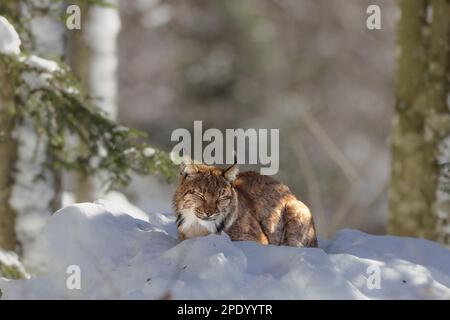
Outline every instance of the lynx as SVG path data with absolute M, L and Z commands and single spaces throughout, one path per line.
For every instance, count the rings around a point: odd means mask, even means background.
M 296 198 L 291 192 L 288 187 L 270 177 L 251 171 L 239 173 L 239 169 L 237 164 L 225 169 L 203 164 L 191 163 L 180 164 L 180 181 L 173 198 L 173 205 L 175 210 L 178 234 L 180 240 L 224 232 L 234 241 L 256 241 L 262 244 L 284 245 L 298 247 L 317 247 L 316 233 L 313 218 L 308 207 Z

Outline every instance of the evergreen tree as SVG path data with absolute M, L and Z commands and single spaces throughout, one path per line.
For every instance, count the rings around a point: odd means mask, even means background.
M 87 93 L 68 66 L 61 62 L 43 59 L 33 54 L 33 48 L 29 42 L 33 41 L 33 35 L 18 7 L 16 1 L 2 1 L 0 8 L 0 15 L 6 17 L 19 32 L 23 42 L 21 53 L 9 55 L 0 53 L 0 82 L 2 86 L 0 92 L 0 151 L 2 155 L 0 162 L 0 249 L 17 250 L 18 246 L 16 227 L 17 214 L 10 205 L 13 190 L 19 174 L 23 169 L 17 161 L 18 150 L 23 146 L 16 141 L 16 136 L 19 129 L 29 125 L 38 136 L 31 149 L 43 148 L 43 160 L 39 164 L 39 172 L 25 172 L 33 177 L 33 184 L 48 178 L 48 172 L 63 171 L 75 171 L 85 176 L 100 176 L 107 189 L 120 185 L 126 185 L 130 180 L 130 172 L 141 174 L 161 173 L 171 180 L 175 175 L 176 171 L 169 156 L 163 151 L 153 149 L 145 142 L 146 138 L 142 132 L 119 125 L 107 113 L 100 109 Z M 74 148 L 73 141 L 78 142 Z

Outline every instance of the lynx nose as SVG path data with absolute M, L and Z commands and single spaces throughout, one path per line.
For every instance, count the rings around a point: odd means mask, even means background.
M 208 217 L 214 214 L 216 210 L 215 206 L 211 205 L 207 205 L 204 209 L 204 211 Z

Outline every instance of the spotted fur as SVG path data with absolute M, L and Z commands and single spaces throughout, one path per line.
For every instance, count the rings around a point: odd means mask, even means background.
M 216 233 L 225 232 L 235 241 L 247 240 L 256 241 L 263 244 L 285 245 L 300 247 L 317 247 L 316 233 L 313 218 L 307 206 L 300 201 L 290 192 L 289 188 L 272 178 L 252 171 L 240 173 L 236 164 L 225 170 L 216 167 L 199 164 L 188 163 L 180 165 L 180 179 L 178 187 L 173 198 L 173 204 L 177 217 L 177 227 L 180 240 Z

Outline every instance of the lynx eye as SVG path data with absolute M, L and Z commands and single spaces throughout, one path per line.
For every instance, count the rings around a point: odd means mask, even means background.
M 201 199 L 205 199 L 204 195 L 200 193 L 196 192 L 193 192 L 193 195 Z
M 221 197 L 217 200 L 220 201 L 226 201 L 231 199 L 233 197 L 229 196 L 225 196 Z

